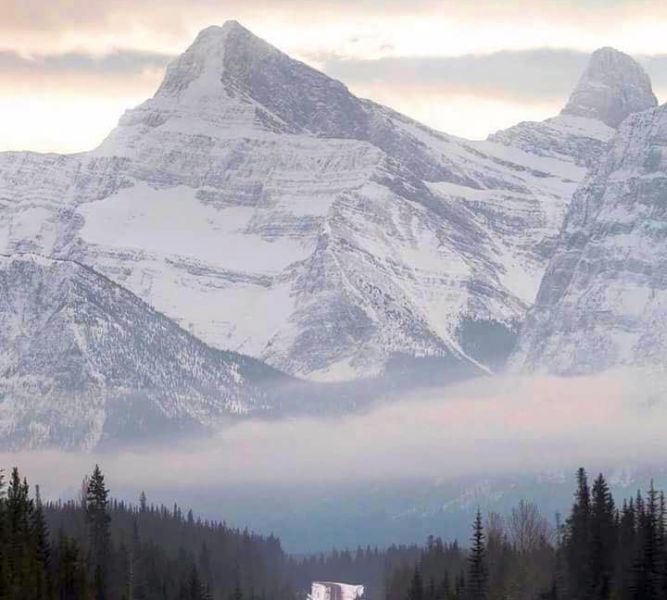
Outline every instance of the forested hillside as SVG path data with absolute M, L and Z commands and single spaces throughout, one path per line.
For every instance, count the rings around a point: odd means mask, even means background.
M 111 499 L 102 472 L 98 468 L 84 482 L 81 500 L 42 504 L 38 489 L 32 497 L 28 485 L 14 468 L 0 503 L 0 598 L 32 599 L 53 598 L 73 600 L 81 599 L 204 600 L 209 598 L 258 599 L 278 599 L 295 597 L 288 581 L 287 558 L 275 537 L 262 537 L 249 532 L 232 529 L 221 523 L 196 520 L 190 511 L 185 515 L 177 505 L 170 509 L 149 505 L 143 496 L 136 507 Z

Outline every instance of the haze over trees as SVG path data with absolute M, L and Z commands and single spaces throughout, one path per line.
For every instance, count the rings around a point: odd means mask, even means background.
M 492 512 L 483 523 L 479 511 L 474 522 L 470 549 L 467 553 L 455 544 L 448 545 L 439 540 L 430 540 L 412 569 L 402 567 L 393 571 L 388 579 L 387 600 L 602 600 L 657 600 L 667 598 L 667 513 L 665 496 L 651 485 L 645 495 L 641 493 L 617 506 L 604 476 L 600 474 L 590 486 L 585 470 L 580 469 L 577 474 L 577 487 L 571 512 L 563 524 L 558 516 L 553 525 L 539 511 L 536 505 L 522 501 L 506 518 Z
M 1 600 L 214 600 L 275 600 L 303 598 L 313 580 L 343 580 L 365 584 L 370 599 L 403 600 L 661 600 L 667 597 L 666 503 L 664 494 L 652 487 L 617 505 L 602 474 L 591 485 L 583 468 L 578 471 L 573 505 L 565 521 L 544 517 L 536 505 L 522 500 L 508 515 L 475 513 L 469 548 L 431 536 L 425 546 L 395 546 L 383 550 L 368 547 L 297 558 L 285 554 L 277 538 L 261 536 L 213 521 L 203 521 L 179 507 L 154 506 L 142 492 L 137 506 L 113 499 L 99 466 L 84 481 L 79 499 L 65 502 L 43 503 L 37 486 L 33 491 L 15 468 L 0 486 L 0 596 Z

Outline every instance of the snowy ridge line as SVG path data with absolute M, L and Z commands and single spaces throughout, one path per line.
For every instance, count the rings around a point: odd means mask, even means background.
M 0 253 L 29 252 L 75 260 L 122 286 L 211 348 L 238 351 L 299 378 L 335 382 L 386 377 L 397 360 L 410 378 L 423 377 L 423 369 L 437 369 L 444 381 L 466 373 L 493 372 L 504 365 L 552 254 L 572 195 L 596 156 L 603 155 L 616 130 L 607 122 L 656 102 L 643 71 L 630 57 L 609 49 L 596 52 L 563 113 L 542 123 L 523 123 L 477 143 L 435 131 L 386 107 L 355 97 L 344 85 L 277 50 L 235 22 L 204 30 L 185 53 L 172 62 L 156 95 L 123 115 L 118 126 L 95 151 L 64 157 L 0 152 L 0 195 L 11 200 L 0 216 Z

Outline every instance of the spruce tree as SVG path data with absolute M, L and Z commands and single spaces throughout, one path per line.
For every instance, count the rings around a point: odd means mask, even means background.
M 38 598 L 45 598 L 51 595 L 52 585 L 50 574 L 50 551 L 48 530 L 44 516 L 39 486 L 36 486 L 34 507 L 31 517 L 31 532 L 33 557 L 35 565 L 35 590 Z
M 4 472 L 0 469 L 0 598 L 5 598 L 9 597 L 10 591 L 10 577 L 9 550 L 7 546 L 8 536 L 7 511 L 7 506 L 5 494 Z
M 21 481 L 18 469 L 14 466 L 10 479 L 7 495 L 8 529 L 8 545 L 10 578 L 10 589 L 12 594 L 18 597 L 31 587 L 31 578 L 33 574 L 31 570 L 30 521 L 31 506 L 29 501 L 27 484 Z
M 465 595 L 466 589 L 466 584 L 465 575 L 462 571 L 457 578 L 455 584 L 454 598 L 457 600 L 463 600 Z
M 567 578 L 567 584 L 571 597 L 577 600 L 589 600 L 593 589 L 591 567 L 590 523 L 591 513 L 590 491 L 585 470 L 581 467 L 577 473 L 577 488 L 570 518 L 567 520 L 564 543 L 564 556 L 566 564 Z
M 639 525 L 640 552 L 635 565 L 632 589 L 632 596 L 634 600 L 662 600 L 661 590 L 662 552 L 660 537 L 658 492 L 657 494 L 652 481 L 646 501 L 640 514 Z
M 78 544 L 74 540 L 69 538 L 61 531 L 58 537 L 56 569 L 56 579 L 55 586 L 58 592 L 58 598 L 65 600 L 88 600 L 89 596 L 85 566 Z
M 86 494 L 86 520 L 88 528 L 89 556 L 89 563 L 93 577 L 96 600 L 106 600 L 108 596 L 108 581 L 111 550 L 110 529 L 109 531 L 110 519 L 108 512 L 108 498 L 109 492 L 106 487 L 103 474 L 97 464 L 88 483 Z
M 617 546 L 615 557 L 615 597 L 625 600 L 631 600 L 632 569 L 637 553 L 637 523 L 634 499 L 630 498 L 629 502 L 625 501 L 621 510 L 618 527 Z
M 486 600 L 486 589 L 488 576 L 486 562 L 485 538 L 481 513 L 478 509 L 473 526 L 472 544 L 469 559 L 468 592 L 468 597 L 472 600 Z
M 415 567 L 410 585 L 408 592 L 408 600 L 424 600 L 424 591 L 422 578 L 418 567 Z
M 439 590 L 438 597 L 443 600 L 447 600 L 450 598 L 451 588 L 449 572 L 445 569 L 443 578 Z
M 592 498 L 590 524 L 590 554 L 591 600 L 608 600 L 611 596 L 617 533 L 614 501 L 604 478 L 601 473 L 594 483 L 592 490 Z

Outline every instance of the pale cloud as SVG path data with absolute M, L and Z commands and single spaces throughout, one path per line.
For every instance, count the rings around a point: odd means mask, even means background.
M 460 2 L 449 0 L 389 0 L 313 0 L 307 3 L 291 0 L 120 0 L 113 2 L 99 0 L 25 0 L 20 3 L 10 0 L 0 0 L 0 43 L 5 47 L 28 53 L 34 52 L 82 50 L 106 52 L 120 47 L 165 52 L 182 49 L 199 29 L 232 18 L 238 19 L 270 41 L 296 53 L 320 50 L 336 51 L 355 56 L 401 55 L 453 55 L 544 46 L 573 48 L 587 51 L 602 45 L 619 45 L 631 52 L 654 53 L 662 47 L 667 8 L 661 0 L 617 2 L 531 0 Z
M 366 83 L 380 84 L 404 89 L 415 88 L 437 90 L 441 93 L 477 93 L 483 95 L 499 95 L 525 100 L 563 100 L 576 83 L 587 62 L 589 54 L 570 50 L 556 50 L 544 48 L 522 51 L 504 51 L 485 55 L 479 54 L 450 57 L 427 56 L 411 57 L 387 57 L 373 60 L 343 59 L 337 57 L 321 58 L 321 67 L 330 75 L 351 85 Z
M 171 57 L 159 54 L 130 51 L 113 53 L 97 57 L 82 53 L 25 57 L 13 52 L 5 51 L 0 53 L 0 150 L 31 150 L 45 152 L 73 152 L 92 149 L 113 129 L 124 110 L 139 103 L 151 95 L 162 79 L 164 67 Z
M 130 90 L 146 93 L 146 83 L 153 85 L 162 78 L 165 67 L 173 57 L 169 55 L 136 51 L 116 51 L 103 56 L 95 56 L 81 52 L 60 54 L 37 55 L 26 57 L 12 51 L 0 51 L 0 89 L 3 94 L 15 93 L 17 89 L 43 92 L 52 87 L 68 93 L 82 93 L 100 85 L 104 86 L 104 97 L 114 91 L 126 94 Z
M 257 484 L 299 486 L 359 482 L 396 482 L 407 479 L 449 480 L 488 474 L 544 473 L 555 470 L 573 471 L 579 465 L 657 464 L 667 458 L 664 424 L 667 413 L 664 376 L 650 378 L 644 372 L 619 371 L 596 376 L 566 379 L 546 377 L 516 378 L 485 378 L 443 390 L 430 391 L 382 404 L 365 413 L 325 419 L 303 418 L 278 421 L 249 421 L 234 425 L 210 439 L 170 443 L 168 447 L 154 447 L 95 454 L 51 452 L 6 453 L 0 456 L 0 465 L 17 465 L 35 482 L 40 482 L 49 494 L 58 496 L 77 474 L 88 472 L 92 463 L 99 462 L 117 488 L 132 488 L 138 480 L 148 489 L 189 489 L 205 480 L 210 489 L 242 484 Z
M 505 51 L 484 55 L 470 55 L 451 57 L 388 57 L 377 59 L 357 59 L 320 55 L 313 61 L 329 75 L 345 82 L 354 93 L 389 106 L 437 129 L 471 139 L 483 139 L 490 133 L 527 120 L 538 121 L 558 114 L 576 84 L 588 61 L 589 53 L 562 49 L 539 48 L 522 51 Z M 652 78 L 655 92 L 659 99 L 667 97 L 667 54 L 650 56 L 637 56 Z
M 483 96 L 498 96 L 519 101 L 556 102 L 563 103 L 576 84 L 588 61 L 590 53 L 563 49 L 537 48 L 528 50 L 500 52 L 449 57 L 426 56 L 416 57 L 388 57 L 377 59 L 352 59 L 335 56 L 319 56 L 316 61 L 326 73 L 352 86 L 369 85 L 382 86 L 398 90 L 418 89 L 441 93 L 476 94 Z M 651 76 L 654 86 L 661 89 L 667 88 L 667 54 L 635 56 Z
M 437 130 L 469 139 L 484 139 L 491 133 L 514 125 L 525 120 L 538 121 L 556 115 L 562 107 L 566 96 L 556 99 L 527 100 L 513 98 L 511 94 L 495 93 L 485 93 L 464 87 L 456 88 L 449 86 L 440 91 L 434 86 L 409 86 L 367 82 L 357 82 L 349 84 L 350 90 L 361 97 L 368 98 L 388 106 Z
M 0 149 L 78 151 L 96 146 L 125 110 L 151 95 L 159 84 L 165 59 L 183 52 L 201 28 L 233 18 L 278 47 L 345 82 L 355 93 L 386 104 L 441 130 L 477 139 L 520 120 L 540 119 L 556 114 L 564 103 L 590 51 L 606 44 L 630 53 L 646 55 L 650 73 L 655 76 L 658 95 L 667 88 L 665 61 L 660 55 L 665 54 L 664 31 L 667 24 L 667 5 L 661 0 L 622 2 L 532 0 L 461 2 L 446 0 L 312 0 L 306 3 L 289 0 L 122 0 L 111 2 L 99 0 L 0 0 L 0 109 Z
M 115 126 L 125 107 L 138 104 L 144 97 L 126 96 L 93 96 L 45 90 L 41 93 L 31 93 L 27 95 L 0 95 L 0 151 L 25 150 L 41 152 L 72 153 L 94 149 Z

